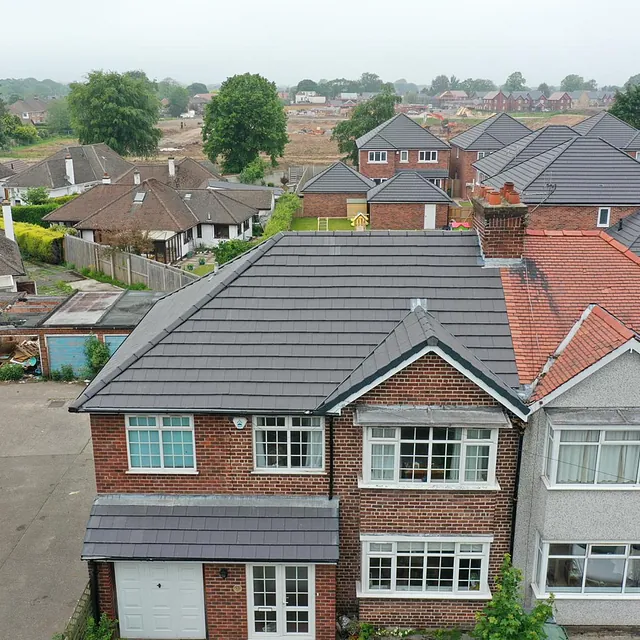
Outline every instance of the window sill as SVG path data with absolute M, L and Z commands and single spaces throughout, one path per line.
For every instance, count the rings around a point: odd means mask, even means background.
M 410 483 L 402 484 L 365 482 L 362 478 L 358 478 L 358 489 L 385 490 L 403 490 L 434 491 L 500 491 L 501 487 L 498 483 L 490 484 L 471 484 L 419 483 Z
M 555 592 L 554 590 L 553 594 L 555 600 L 636 600 L 640 600 L 640 592 L 636 594 L 622 593 L 577 593 Z M 532 583 L 531 587 L 535 597 L 538 599 L 548 599 L 552 593 L 541 592 L 536 585 Z
M 418 160 L 418 163 L 421 164 L 437 164 L 438 161 L 436 160 L 428 160 L 430 161 L 424 160 Z
M 320 476 L 327 475 L 327 473 L 324 469 L 312 470 L 286 469 L 254 469 L 251 473 L 251 475 L 307 475 Z
M 414 600 L 480 600 L 484 601 L 491 600 L 492 596 L 490 592 L 486 591 L 482 592 L 468 592 L 464 594 L 457 593 L 435 592 L 396 592 L 392 593 L 388 592 L 363 592 L 359 581 L 356 585 L 356 597 L 359 599 L 382 599 L 405 600 L 409 599 Z
M 542 481 L 546 489 L 550 491 L 594 491 L 598 492 L 603 491 L 618 491 L 635 492 L 640 491 L 640 485 L 607 485 L 585 484 L 561 484 L 552 485 L 546 476 L 541 476 Z
M 198 475 L 199 471 L 195 469 L 130 469 L 124 473 L 132 475 Z

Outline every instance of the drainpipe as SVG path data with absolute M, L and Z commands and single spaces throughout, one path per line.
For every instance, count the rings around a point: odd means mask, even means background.
M 334 496 L 334 419 L 332 415 L 329 418 L 329 487 L 328 499 L 332 500 Z
M 100 618 L 100 602 L 99 597 L 98 574 L 97 562 L 89 559 L 88 564 L 90 579 L 90 584 L 92 604 L 92 614 L 95 621 L 98 622 Z
M 519 485 L 523 449 L 524 429 L 519 427 L 518 432 L 518 447 L 515 477 L 515 481 L 513 493 L 513 498 L 511 522 L 510 543 L 510 553 L 513 561 L 514 544 L 515 540 L 516 518 L 518 501 Z

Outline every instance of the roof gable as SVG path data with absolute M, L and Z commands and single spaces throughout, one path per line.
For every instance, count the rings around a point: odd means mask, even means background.
M 371 189 L 367 195 L 367 201 L 374 203 L 407 203 L 411 202 L 422 203 L 448 203 L 452 202 L 451 198 L 441 189 L 427 179 L 416 172 L 410 171 L 402 171 Z
M 357 147 L 362 150 L 377 149 L 449 149 L 448 144 L 422 127 L 406 114 L 400 113 L 380 125 L 356 140 Z
M 310 179 L 301 190 L 301 193 L 365 193 L 375 185 L 375 183 L 342 162 L 336 162 L 324 171 Z
M 638 135 L 639 131 L 607 111 L 603 111 L 573 126 L 575 130 L 585 137 L 598 137 L 621 149 L 626 148 Z
M 451 144 L 466 150 L 495 151 L 522 138 L 531 133 L 530 129 L 507 114 L 501 113 L 493 116 L 455 137 L 451 140 Z

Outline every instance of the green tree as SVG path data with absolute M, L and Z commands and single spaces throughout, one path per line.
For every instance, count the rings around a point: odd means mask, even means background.
M 72 129 L 71 116 L 69 110 L 68 102 L 66 98 L 50 101 L 47 112 L 47 127 L 52 133 L 61 134 L 68 134 Z
M 524 611 L 520 586 L 522 579 L 522 574 L 520 570 L 512 566 L 510 556 L 506 554 L 497 579 L 492 598 L 482 610 L 476 614 L 477 623 L 473 632 L 473 637 L 479 640 L 544 640 L 547 636 L 543 628 L 546 621 L 552 616 L 553 610 L 552 606 L 553 598 L 538 603 L 529 614 Z
M 640 128 L 640 85 L 629 85 L 625 91 L 617 92 L 612 106 L 609 112 L 635 128 Z
M 150 80 L 147 75 L 143 70 L 131 70 L 126 72 L 125 71 L 125 75 L 134 79 L 143 81 L 151 91 L 156 92 L 158 91 L 158 86 L 157 82 Z
M 318 91 L 318 84 L 314 81 L 310 79 L 302 79 L 297 85 L 294 92 L 311 91 Z
M 476 79 L 471 78 L 467 78 L 459 84 L 458 88 L 465 91 L 470 95 L 477 92 L 488 92 L 496 89 L 496 86 L 494 82 L 488 79 L 484 79 L 480 78 Z
M 161 100 L 165 98 L 169 99 L 169 95 L 172 89 L 177 86 L 181 86 L 179 82 L 173 79 L 174 78 L 167 77 L 155 84 L 159 99 Z
M 585 83 L 583 77 L 575 74 L 571 74 L 562 79 L 560 87 L 561 91 L 569 92 L 582 90 Z
M 47 203 L 49 199 L 49 192 L 47 188 L 43 186 L 33 187 L 27 189 L 26 194 L 24 198 L 25 202 L 29 205 L 41 205 Z
M 418 102 L 418 95 L 417 93 L 413 91 L 409 91 L 404 95 L 403 100 L 405 104 L 417 104 Z
M 543 82 L 538 86 L 537 90 L 541 92 L 546 96 L 548 97 L 549 96 L 551 92 L 550 88 L 548 84 Z
M 598 88 L 598 84 L 596 80 L 595 79 L 591 79 L 583 83 L 583 89 L 585 90 L 592 91 L 596 91 Z
M 442 93 L 450 88 L 450 82 L 448 76 L 444 75 L 439 75 L 431 81 L 431 91 L 434 95 L 438 95 Z
M 197 94 L 208 93 L 208 88 L 204 83 L 194 82 L 186 87 L 190 97 L 192 97 Z
M 379 92 L 381 88 L 383 83 L 380 77 L 376 74 L 365 72 L 361 74 L 360 83 L 360 92 Z
M 253 184 L 264 179 L 267 166 L 267 164 L 261 157 L 257 157 L 252 161 L 240 172 L 239 179 L 242 184 Z
M 637 85 L 640 85 L 640 74 L 637 74 L 630 77 L 625 84 L 625 88 L 626 87 Z
M 19 145 L 30 145 L 35 143 L 39 139 L 38 130 L 31 124 L 24 125 L 19 123 L 19 118 L 18 123 L 13 130 L 12 136 L 15 143 Z
M 98 340 L 97 336 L 91 336 L 85 340 L 84 349 L 87 367 L 87 372 L 90 378 L 95 377 L 106 364 L 110 357 L 110 350 L 107 344 Z
M 458 90 L 460 87 L 460 79 L 458 78 L 454 75 L 452 75 L 450 79 L 450 84 L 449 82 L 450 89 L 454 90 Z
M 526 80 L 523 76 L 521 72 L 517 71 L 508 76 L 504 86 L 504 90 L 508 92 L 521 91 L 526 89 Z
M 358 150 L 355 142 L 358 138 L 395 115 L 395 106 L 402 98 L 389 92 L 383 92 L 369 100 L 356 106 L 348 120 L 340 122 L 333 130 L 332 139 L 338 142 L 339 151 L 346 154 L 346 159 L 350 160 L 357 168 L 358 164 Z
M 222 85 L 219 92 L 206 106 L 203 129 L 204 150 L 210 161 L 215 162 L 218 156 L 222 156 L 222 165 L 225 172 L 239 172 L 258 156 L 262 152 L 270 156 L 273 167 L 277 164 L 276 159 L 282 156 L 288 139 L 286 131 L 286 116 L 278 95 L 276 85 L 259 75 L 246 73 L 228 78 Z
M 186 88 L 176 85 L 170 89 L 168 96 L 169 104 L 168 108 L 171 115 L 177 117 L 186 111 L 189 103 L 190 97 L 189 93 Z
M 93 71 L 89 74 L 87 83 L 73 83 L 68 100 L 73 125 L 81 144 L 105 143 L 120 154 L 150 155 L 154 154 L 161 136 L 160 130 L 155 126 L 159 116 L 159 100 L 151 89 L 148 80 L 114 72 Z

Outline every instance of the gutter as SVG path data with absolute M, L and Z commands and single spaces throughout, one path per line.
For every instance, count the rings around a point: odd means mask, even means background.
M 510 538 L 510 553 L 513 560 L 517 512 L 519 492 L 519 484 L 522 462 L 524 430 L 521 426 L 518 430 L 518 448 L 516 465 L 512 503 L 511 527 Z

